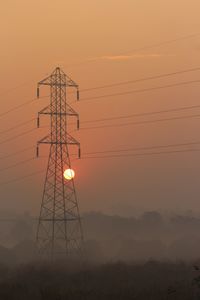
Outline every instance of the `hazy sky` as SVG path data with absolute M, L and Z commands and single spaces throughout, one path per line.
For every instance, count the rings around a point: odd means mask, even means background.
M 1 113 L 34 98 L 36 83 L 52 72 L 58 65 L 84 89 L 166 73 L 200 66 L 200 36 L 155 47 L 149 46 L 193 34 L 200 34 L 200 21 L 199 16 L 200 4 L 199 0 L 167 0 L 100 0 L 71 1 L 61 0 L 9 0 L 1 2 L 0 19 L 1 49 L 0 53 L 1 71 Z M 193 210 L 200 211 L 200 160 L 198 152 L 183 153 L 138 157 L 129 156 L 101 159 L 83 159 L 72 164 L 76 172 L 76 184 L 81 211 L 96 210 L 122 214 L 131 214 L 140 210 Z M 83 155 L 88 152 L 111 150 L 199 141 L 200 120 L 198 118 L 98 129 L 82 130 L 72 134 L 81 141 Z M 73 103 L 74 109 L 80 113 L 80 120 L 85 121 L 161 110 L 199 104 L 200 94 L 199 82 L 191 85 L 139 93 L 123 95 Z M 12 208 L 18 210 L 30 210 L 37 214 L 40 206 L 44 177 L 43 173 L 25 180 L 7 185 L 0 185 L 0 208 Z M 175 83 L 190 80 L 199 80 L 200 71 L 167 78 L 85 92 L 80 95 L 82 99 Z M 36 141 L 46 134 L 47 128 L 37 130 L 12 141 L 1 144 L 2 142 L 35 127 L 34 122 L 0 135 L 1 155 L 4 156 L 36 144 Z M 35 117 L 37 112 L 47 105 L 49 99 L 41 99 L 21 109 L 0 117 L 0 126 L 2 131 Z M 44 169 L 46 165 L 46 158 L 41 158 L 0 172 L 0 183 Z M 200 109 L 179 112 L 96 123 L 83 123 L 81 127 L 88 127 L 115 124 L 196 114 L 200 114 Z M 34 156 L 36 152 L 32 149 L 16 156 L 0 161 L 2 169 Z M 48 149 L 44 147 L 41 156 L 47 156 Z M 177 149 L 200 148 L 198 145 Z M 69 95 L 69 102 L 74 101 L 73 95 Z M 47 90 L 42 94 L 48 94 Z

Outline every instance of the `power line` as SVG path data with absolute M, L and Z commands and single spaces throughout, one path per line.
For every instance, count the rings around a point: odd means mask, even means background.
M 103 125 L 99 126 L 85 127 L 81 127 L 80 130 L 85 130 L 98 129 L 105 128 L 120 127 L 132 125 L 136 125 L 152 123 L 163 122 L 185 119 L 194 118 L 200 117 L 200 114 L 196 114 L 192 115 L 189 115 L 172 117 L 160 119 L 150 120 L 132 122 L 124 123 Z M 199 108 L 200 106 L 200 105 L 194 105 L 192 106 L 184 107 L 180 108 L 176 108 L 167 110 L 164 110 L 152 112 L 142 113 L 124 116 L 115 117 L 111 118 L 106 118 L 81 122 L 84 123 L 88 123 L 106 121 L 110 121 L 118 119 L 130 118 L 132 117 L 150 115 L 163 113 L 179 111 L 188 109 Z M 25 135 L 28 134 L 36 129 L 37 128 L 34 128 L 14 136 L 1 142 L 0 141 L 0 145 L 8 142 L 12 140 Z M 0 159 L 3 159 L 17 154 L 21 152 L 21 151 L 18 152 L 4 157 L 0 157 Z M 31 149 L 33 147 L 29 148 L 22 149 L 22 151 Z M 40 128 L 45 128 L 48 126 L 44 126 Z
M 86 120 L 81 122 L 81 124 L 84 123 L 90 123 L 106 121 L 121 119 L 123 119 L 135 117 L 146 116 L 150 115 L 166 113 L 172 112 L 183 111 L 198 108 L 200 108 L 200 105 L 194 105 L 190 106 L 187 106 L 183 107 L 175 108 L 164 110 L 155 111 L 151 112 L 138 113 L 127 115 L 123 115 L 114 117 L 104 118 L 92 120 Z
M 36 120 L 36 118 L 32 118 L 32 119 L 26 121 L 18 124 L 18 125 L 11 127 L 3 131 L 0 131 L 0 134 L 3 134 L 16 129 L 32 122 Z
M 192 106 L 191 106 L 180 108 L 165 110 L 153 112 L 142 113 L 125 116 L 116 117 L 112 118 L 107 118 L 82 122 L 84 123 L 97 122 L 109 120 L 120 119 L 139 116 L 149 115 L 163 113 L 167 112 L 178 111 L 197 108 L 200 107 L 199 105 L 194 105 Z M 141 124 L 158 122 L 165 121 L 181 119 L 199 117 L 199 115 L 191 115 L 189 116 L 175 117 L 156 120 L 145 121 L 141 121 L 123 124 L 109 125 L 86 128 L 83 127 L 82 129 L 90 129 L 101 128 L 117 126 L 124 126 L 136 124 Z M 170 85 L 159 87 L 152 88 L 148 89 L 138 90 L 129 91 L 129 92 L 113 94 L 94 97 L 90 99 L 92 99 L 105 97 L 118 95 L 137 92 L 141 91 L 145 91 L 154 89 L 163 88 L 180 85 L 185 84 L 190 84 L 195 82 L 200 82 L 199 80 L 194 80 L 196 81 L 189 81 Z M 27 121 L 1 132 L 0 133 L 1 135 L 5 132 L 11 131 L 13 129 L 17 128 L 35 120 L 35 118 L 32 119 Z M 10 111 L 12 111 L 25 105 L 28 103 L 32 102 L 34 100 L 31 100 L 11 109 Z M 36 129 L 31 129 L 33 130 L 27 131 L 12 138 L 16 138 L 26 134 Z M 11 139 L 8 139 L 0 143 L 1 144 L 5 143 L 10 141 Z M 88 99 L 82 99 L 85 100 L 89 100 L 90 98 L 86 98 Z M 9 111 L 2 113 L 4 114 L 9 112 Z M 45 96 L 43 97 L 47 97 L 49 96 Z M 1 113 L 0 116 L 2 115 Z
M 193 34 L 185 36 L 183 36 L 179 38 L 165 41 L 160 43 L 156 43 L 149 46 L 146 46 L 134 49 L 130 51 L 123 52 L 120 54 L 117 55 L 121 55 L 129 53 L 133 53 L 137 51 L 141 51 L 157 47 L 172 43 L 183 40 L 194 38 L 198 36 L 200 36 L 200 33 L 196 34 Z M 20 84 L 3 92 L 0 93 L 0 97 L 1 96 L 19 88 L 28 84 L 29 84 L 30 81 L 26 81 L 26 82 Z M 92 59 L 88 61 L 88 60 L 82 63 L 94 62 L 99 60 L 99 58 L 95 59 Z M 95 87 L 97 88 L 87 89 L 81 90 L 81 92 L 94 89 L 103 88 L 103 87 Z M 191 69 L 191 71 L 199 70 L 199 68 L 193 68 L 195 69 Z M 177 72 L 177 74 L 184 73 L 184 69 L 183 71 Z M 112 85 L 107 85 L 105 87 L 109 87 Z M 79 64 L 74 64 L 76 65 L 83 64 L 81 63 L 77 63 Z M 154 78 L 149 78 L 151 79 L 155 79 L 156 77 Z M 190 72 L 190 70 L 187 71 Z M 126 82 L 123 83 L 126 84 Z M 72 64 L 71 66 L 73 66 Z M 144 80 L 146 80 L 145 78 Z M 129 83 L 128 81 L 127 83 Z M 118 85 L 117 83 L 116 85 Z M 114 86 L 113 84 L 112 86 Z M 70 68 L 70 65 L 69 66 Z
M 199 145 L 200 143 L 200 141 L 194 141 L 194 142 L 176 143 L 164 145 L 151 146 L 137 147 L 123 149 L 119 149 L 107 150 L 91 152 L 87 152 L 83 154 L 83 159 L 84 157 L 84 155 L 92 155 L 99 154 L 114 153 L 118 152 L 118 153 L 122 152 L 139 151 L 158 149 L 163 149 L 167 148 L 180 147 L 192 146 Z M 15 167 L 33 160 L 35 160 L 36 157 L 31 157 L 31 158 L 21 161 L 15 164 L 14 164 L 2 169 L 0 169 L 0 172 Z M 33 148 L 32 146 L 31 148 Z
M 80 92 L 84 92 L 92 90 L 101 89 L 109 87 L 118 86 L 131 83 L 135 83 L 139 82 L 144 81 L 166 77 L 172 76 L 176 75 L 190 72 L 199 71 L 200 67 L 196 67 L 198 68 L 192 68 L 179 71 L 152 76 L 142 78 L 134 80 L 127 81 L 115 83 L 107 85 L 104 85 L 88 89 L 84 89 Z M 82 99 L 81 101 L 107 97 L 122 95 L 128 94 L 131 93 L 136 93 L 149 91 L 157 89 L 166 88 L 182 85 L 196 83 L 200 81 L 196 80 L 194 81 L 189 81 L 165 86 L 157 87 L 146 89 L 130 91 L 121 93 L 106 95 Z M 2 113 L 0 113 L 0 117 L 1 117 L 21 108 L 37 100 L 37 98 L 32 98 L 34 99 L 25 102 L 6 111 Z M 39 97 L 42 98 L 46 98 L 50 96 L 42 96 L 44 97 Z
M 170 154 L 192 152 L 199 152 L 200 150 L 200 149 L 186 149 L 182 150 L 176 150 L 166 151 L 156 152 L 144 153 L 140 153 L 121 155 L 117 155 L 99 156 L 90 156 L 92 157 L 83 156 L 82 159 L 91 159 L 110 158 L 118 158 L 122 157 L 125 158 L 127 157 L 152 156 L 164 154 Z M 1 186 L 24 180 L 24 179 L 40 174 L 46 172 L 43 170 L 41 170 L 39 171 L 25 175 L 26 176 L 16 178 L 11 180 L 0 183 L 0 187 Z
M 121 119 L 125 119 L 135 117 L 146 116 L 150 115 L 167 113 L 172 112 L 183 111 L 193 109 L 200 108 L 200 105 L 193 105 L 191 106 L 187 106 L 178 108 L 174 108 L 165 110 L 161 110 L 157 111 L 140 113 L 133 114 L 120 116 L 116 117 L 103 118 L 99 119 L 89 120 L 82 121 L 81 124 L 99 122 L 108 121 Z M 26 124 L 35 120 L 37 119 L 35 118 L 32 119 L 27 121 L 19 124 L 14 127 L 14 126 L 4 131 L 0 132 L 0 134 L 10 131 L 14 129 L 22 126 Z M 190 115 L 192 116 L 175 117 L 164 119 L 163 120 L 164 121 L 171 120 L 178 118 L 182 119 L 187 118 L 199 117 L 199 115 Z M 153 121 L 139 121 L 138 124 L 143 123 L 150 122 L 162 121 L 162 120 L 151 120 Z M 84 127 L 80 129 L 92 129 L 97 127 L 84 128 Z M 46 126 L 44 126 L 40 128 L 46 128 Z M 117 126 L 121 126 L 120 124 L 118 125 L 117 123 Z M 102 127 L 98 127 L 96 128 L 100 128 Z M 1 160 L 1 156 L 0 158 Z
M 141 47 L 136 48 L 128 51 L 119 52 L 116 56 L 128 54 L 134 53 L 139 51 L 143 51 L 159 47 L 166 45 L 175 43 L 180 41 L 184 41 L 185 40 L 194 38 L 200 36 L 200 33 L 196 33 L 198 34 L 192 34 L 180 37 L 175 39 L 167 40 L 162 42 L 156 43 L 149 45 Z M 89 63 L 93 63 L 99 61 L 103 60 L 102 59 L 101 57 L 99 57 L 92 59 L 88 59 L 84 61 L 77 63 L 69 65 L 67 65 L 68 69 L 70 67 L 75 67 L 83 65 Z
M 198 108 L 200 108 L 200 105 L 194 105 L 190 106 L 187 106 L 178 108 L 174 108 L 166 110 L 162 110 L 150 112 L 139 113 L 128 115 L 121 116 L 115 117 L 104 118 L 92 120 L 87 120 L 80 122 L 83 123 L 81 124 L 98 122 L 107 121 L 121 119 L 131 118 L 133 117 L 146 116 L 150 115 L 166 113 L 173 112 L 188 110 Z M 0 132 L 0 134 L 3 134 L 18 128 L 23 126 L 36 120 L 36 118 L 33 118 L 29 120 L 21 123 L 15 126 L 9 128 L 5 130 Z M 187 116 L 187 118 L 192 117 L 197 117 L 200 115 L 196 115 L 192 116 Z M 80 128 L 83 129 L 91 129 L 89 128 Z M 45 128 L 47 126 L 45 126 L 41 128 Z M 152 122 L 154 121 L 149 121 Z M 183 118 L 185 118 L 184 116 Z
M 139 82 L 144 81 L 166 77 L 173 76 L 180 74 L 184 74 L 185 73 L 199 71 L 200 69 L 200 67 L 196 67 L 196 68 L 185 69 L 180 71 L 176 71 L 153 76 L 146 77 L 138 79 L 121 82 L 105 85 L 95 87 L 81 90 L 81 92 L 84 92 L 92 90 L 101 89 L 109 87 L 117 86 L 131 83 L 135 83 Z M 36 100 L 37 100 L 37 98 L 33 98 L 33 99 L 16 106 L 11 109 L 0 114 L 0 117 L 9 113 L 26 105 L 31 103 Z M 188 83 L 200 82 L 198 81 L 190 81 L 192 82 L 187 82 L 181 83 L 179 84 L 184 84 Z M 41 98 L 45 98 L 50 96 L 42 96 L 44 97 L 39 97 Z M 85 100 L 87 99 L 83 99 L 81 100 Z M 167 85 L 166 87 L 168 87 Z
M 163 122 L 185 119 L 194 118 L 200 117 L 200 114 L 196 114 L 194 115 L 189 115 L 173 117 L 160 119 L 152 120 L 140 121 L 124 123 L 103 125 L 99 126 L 85 127 L 80 128 L 80 130 L 88 130 L 106 128 L 120 127 L 132 125 L 136 125 L 152 123 Z M 86 121 L 82 123 L 105 121 L 105 120 L 110 121 L 117 119 L 128 118 L 135 116 L 149 115 L 154 114 L 172 111 L 176 111 L 188 109 L 192 108 L 199 107 L 199 105 L 195 105 L 190 107 L 185 107 L 178 109 L 179 108 L 175 109 L 161 111 L 146 113 L 137 114 L 133 115 L 123 116 L 111 118 L 99 119 L 91 121 Z M 1 142 L 0 141 L 0 145 L 8 142 L 21 136 L 28 134 L 36 129 L 37 128 L 34 128 L 12 137 Z M 0 157 L 0 160 L 3 159 L 13 156 L 22 152 L 34 148 L 32 147 L 27 147 L 29 148 L 22 149 L 22 150 L 6 156 Z M 44 126 L 40 128 L 45 128 L 48 126 Z
M 17 167 L 17 166 L 25 164 L 29 162 L 37 159 L 37 157 L 35 156 L 33 157 L 32 157 L 28 159 L 20 161 L 14 164 L 8 166 L 8 167 L 2 168 L 1 167 L 0 172 L 13 168 Z M 47 158 L 47 156 L 46 156 L 42 156 L 40 157 Z
M 129 157 L 146 156 L 151 156 L 165 154 L 181 153 L 190 152 L 199 152 L 200 150 L 200 149 L 186 149 L 184 150 L 178 150 L 164 151 L 158 152 L 142 153 L 129 154 L 121 155 L 122 154 L 116 155 L 99 156 L 87 156 L 82 158 L 85 159 L 92 159 L 109 158 L 115 158 L 124 157 L 122 158 Z
M 36 98 L 32 98 L 34 99 L 25 102 L 19 105 L 15 106 L 12 108 L 2 113 L 0 113 L 0 117 L 2 117 L 8 114 L 9 114 L 9 113 L 22 108 L 23 107 L 35 101 L 36 100 L 38 99 Z M 42 98 L 46 98 L 50 96 L 42 96 L 44 97 L 39 97 Z
M 193 80 L 191 81 L 185 81 L 173 84 L 171 84 L 160 86 L 150 88 L 146 88 L 142 89 L 128 91 L 124 92 L 109 94 L 97 96 L 85 98 L 81 98 L 83 99 L 79 101 L 81 102 L 84 101 L 88 101 L 98 99 L 110 97 L 116 96 L 127 95 L 127 94 L 140 93 L 151 91 L 162 89 L 174 87 L 178 86 L 187 85 L 195 83 L 200 83 L 200 80 Z
M 39 170 L 41 171 L 37 171 L 26 175 L 22 177 L 15 178 L 11 180 L 0 183 L 0 186 L 10 184 L 16 182 L 21 181 L 25 179 L 33 176 L 36 175 L 46 172 L 43 170 Z
M 14 164 L 7 167 L 3 168 L 0 169 L 0 172 L 5 171 L 12 168 L 17 167 L 17 166 L 25 164 L 36 159 L 36 157 L 32 157 L 32 158 L 24 160 Z
M 34 127 L 33 129 L 31 129 L 22 133 L 12 137 L 1 142 L 0 141 L 0 145 L 4 144 L 13 140 L 17 138 L 25 135 L 36 130 L 35 129 Z
M 7 155 L 2 157 L 0 157 L 0 160 L 12 157 L 25 152 L 34 148 L 35 150 L 35 146 L 30 147 L 24 148 L 18 151 Z
M 121 53 L 121 55 L 131 53 L 138 51 L 148 50 L 153 48 L 163 46 L 169 44 L 176 43 L 176 42 L 185 40 L 194 38 L 200 36 L 200 33 L 196 33 L 198 34 L 192 34 L 184 36 L 174 39 L 164 41 L 159 43 L 155 43 L 151 45 L 138 48 L 125 52 Z
M 147 150 L 158 149 L 167 148 L 178 147 L 182 147 L 198 145 L 200 144 L 200 141 L 194 141 L 194 142 L 176 143 L 164 145 L 150 146 L 138 147 L 122 149 L 106 150 L 103 151 L 87 152 L 82 155 L 100 154 L 106 153 L 117 152 L 121 152 L 136 151 Z
M 0 141 L 0 145 L 3 144 L 4 144 L 13 140 L 19 137 L 29 134 L 29 133 L 34 131 L 38 128 L 32 128 L 32 129 L 25 131 L 20 134 L 14 136 L 8 139 L 4 140 L 1 142 Z M 48 126 L 41 126 L 43 127 L 39 127 L 41 128 L 45 128 Z
M 5 91 L 0 93 L 0 96 L 2 96 L 11 92 L 19 88 L 27 85 L 30 81 L 29 81 L 22 83 L 14 87 L 10 88 Z
M 187 119 L 191 118 L 195 118 L 200 117 L 200 114 L 195 114 L 197 115 L 190 115 L 182 116 L 167 118 L 151 120 L 141 121 L 131 122 L 118 124 L 104 125 L 99 126 L 85 127 L 80 128 L 80 130 L 87 130 L 96 129 L 107 128 L 120 127 L 132 125 L 149 124 L 151 123 L 164 122 L 176 120 Z
M 138 79 L 121 82 L 111 84 L 107 85 L 104 85 L 92 88 L 84 89 L 80 91 L 83 92 L 84 92 L 92 90 L 101 89 L 109 87 L 117 86 L 131 83 L 135 83 L 139 82 L 144 81 L 166 77 L 173 76 L 190 72 L 199 71 L 200 69 L 200 67 L 196 67 L 198 68 L 192 68 L 179 71 L 172 72 L 158 75 L 146 77 Z M 1 117 L 15 110 L 22 108 L 22 107 L 35 101 L 38 98 L 32 98 L 34 99 L 25 102 L 19 105 L 12 108 L 11 109 L 0 114 L 0 118 Z M 197 80 L 193 81 L 180 83 L 173 85 L 174 86 L 182 84 L 189 84 L 199 82 L 198 80 L 196 81 Z M 147 90 L 171 87 L 172 85 L 166 85 L 168 86 L 151 88 Z M 110 95 L 106 95 L 104 96 L 98 96 L 94 98 L 96 98 L 108 96 Z M 139 92 L 140 90 L 138 91 L 131 91 L 127 93 L 138 92 Z M 44 97 L 39 97 L 41 98 L 45 98 L 50 96 L 42 96 Z M 88 99 L 84 99 L 83 97 L 82 101 L 85 100 L 90 100 Z M 147 89 L 143 89 L 142 91 L 146 91 Z M 90 98 L 93 99 L 94 97 Z M 124 94 L 123 92 L 122 96 Z M 116 94 L 112 95 L 115 96 L 115 95 Z
M 81 93 L 94 90 L 102 89 L 107 88 L 124 85 L 128 84 L 135 83 L 152 80 L 154 79 L 158 79 L 162 78 L 169 77 L 181 74 L 198 71 L 200 70 L 200 67 L 195 68 L 187 69 L 184 70 L 167 73 L 162 74 L 158 75 L 141 78 L 133 80 L 131 80 L 110 84 L 99 86 L 91 88 L 84 89 L 80 90 Z
M 28 104 L 33 103 L 31 102 L 35 102 L 33 101 L 37 99 L 35 98 L 31 100 L 25 102 L 10 109 L 0 114 L 0 118 L 1 117 L 8 114 L 9 113 L 19 109 L 27 105 Z
M 1 96 L 11 92 L 14 90 L 21 88 L 21 87 L 29 85 L 32 81 L 33 80 L 28 80 L 28 81 L 21 83 L 13 87 L 1 92 L 0 95 Z M 44 74 L 46 76 L 49 74 L 46 74 L 48 73 Z

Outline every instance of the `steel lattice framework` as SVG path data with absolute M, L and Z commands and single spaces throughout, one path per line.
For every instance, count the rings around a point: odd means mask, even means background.
M 68 117 L 75 117 L 77 120 L 77 128 L 79 128 L 79 116 L 66 101 L 66 87 L 74 87 L 77 91 L 77 99 L 79 99 L 79 94 L 78 85 L 65 74 L 58 66 L 51 75 L 38 83 L 37 96 L 39 99 L 39 86 L 45 85 L 50 87 L 50 105 L 46 107 L 38 113 L 37 126 L 40 127 L 40 115 L 50 115 L 51 129 L 50 134 L 39 141 L 37 145 L 37 156 L 39 156 L 39 144 L 49 144 L 50 148 L 46 175 L 40 213 L 37 234 L 37 242 L 39 253 L 47 256 L 54 257 L 61 254 L 67 255 L 81 252 L 83 238 L 82 229 L 76 193 L 74 183 L 74 179 L 70 180 L 66 180 L 63 176 L 65 169 L 71 168 L 70 158 L 68 148 L 69 145 L 75 145 L 78 147 L 79 159 L 80 157 L 80 144 L 67 131 L 67 123 Z

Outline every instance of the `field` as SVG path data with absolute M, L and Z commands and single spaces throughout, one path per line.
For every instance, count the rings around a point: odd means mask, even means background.
M 57 262 L 50 264 L 43 264 L 35 263 L 11 267 L 1 266 L 0 271 L 0 299 L 5 300 L 105 300 L 123 300 L 133 299 L 144 300 L 161 300 L 167 299 L 186 300 L 199 299 L 200 296 L 198 284 L 200 275 L 197 264 L 195 265 L 185 264 L 180 262 L 175 263 L 165 262 L 147 261 L 149 262 L 139 264 L 111 263 L 95 265 L 87 264 L 69 263 L 65 264 Z

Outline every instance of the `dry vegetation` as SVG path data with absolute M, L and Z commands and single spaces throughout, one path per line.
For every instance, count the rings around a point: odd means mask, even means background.
M 5 300 L 79 300 L 89 300 L 116 300 L 120 299 L 126 300 L 130 299 L 147 300 L 157 300 L 167 299 L 186 300 L 199 299 L 199 290 L 198 285 L 199 279 L 199 275 L 198 265 L 196 267 L 182 263 L 163 263 L 152 261 L 141 264 L 136 264 L 114 263 L 98 265 L 87 265 L 69 264 L 54 263 L 53 265 L 47 265 L 35 263 L 7 268 L 1 265 L 0 272 L 1 279 L 0 284 L 0 299 Z
M 200 217 L 175 215 L 171 216 L 163 216 L 157 212 L 148 212 L 139 217 L 124 218 L 117 216 L 109 216 L 98 213 L 91 213 L 84 216 L 85 252 L 90 262 L 82 264 L 67 262 L 57 262 L 53 264 L 43 264 L 36 262 L 31 262 L 34 256 L 34 243 L 35 221 L 29 216 L 16 218 L 15 222 L 8 224 L 2 223 L 0 234 L 0 300 L 108 300 L 127 300 L 131 299 L 146 300 L 160 300 L 164 299 L 185 300 L 200 300 L 200 263 L 191 263 L 199 258 L 200 248 L 199 229 Z M 183 261 L 178 263 L 177 259 Z

